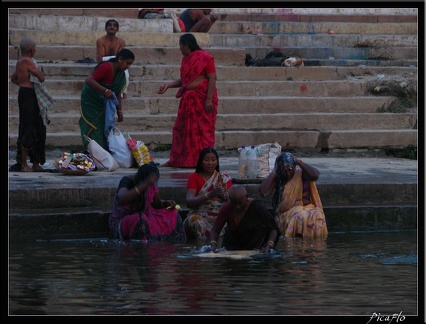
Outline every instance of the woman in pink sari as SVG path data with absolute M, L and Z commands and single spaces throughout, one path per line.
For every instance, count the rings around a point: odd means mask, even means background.
M 180 98 L 180 102 L 177 117 L 173 127 L 171 151 L 169 160 L 161 167 L 195 167 L 201 150 L 206 147 L 214 147 L 215 141 L 215 129 L 218 101 L 216 85 L 216 70 L 213 57 L 199 47 L 195 38 L 192 34 L 187 33 L 182 35 L 179 42 L 180 49 L 183 56 L 180 71 L 180 78 L 172 82 L 162 85 L 157 93 L 162 94 L 166 92 L 169 88 L 179 88 L 175 98 Z
M 178 212 L 175 208 L 176 204 L 175 200 L 161 200 L 158 188 L 155 184 L 159 177 L 159 172 L 158 168 L 154 163 L 150 162 L 139 167 L 138 172 L 131 176 L 124 176 L 119 183 L 118 189 L 114 197 L 113 208 L 109 220 L 110 231 L 113 239 L 138 239 L 156 241 L 186 241 L 181 218 Z

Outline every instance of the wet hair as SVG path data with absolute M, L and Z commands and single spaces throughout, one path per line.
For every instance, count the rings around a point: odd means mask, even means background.
M 277 173 L 278 177 L 276 178 L 280 178 L 285 175 L 283 173 L 283 168 L 285 164 L 290 164 L 294 166 L 296 166 L 296 164 L 294 160 L 294 158 L 291 153 L 287 152 L 285 152 L 280 155 L 280 156 L 277 157 Z
M 246 189 L 243 185 L 239 184 L 233 184 L 231 188 L 229 189 L 228 194 L 232 204 L 237 198 L 237 200 L 242 198 L 243 196 L 248 197 L 248 194 Z
M 203 171 L 204 171 L 203 166 L 203 160 L 206 154 L 209 153 L 213 153 L 216 157 L 218 162 L 215 169 L 219 172 L 220 171 L 219 162 L 219 157 L 217 152 L 214 148 L 210 147 L 206 147 L 200 151 L 198 161 L 197 163 L 195 172 L 199 173 Z
M 182 45 L 187 45 L 191 51 L 192 52 L 197 50 L 201 50 L 200 46 L 198 44 L 196 39 L 193 34 L 189 33 L 184 33 L 186 34 L 181 35 L 179 39 L 179 44 Z
M 284 184 L 282 180 L 283 176 L 284 178 L 283 169 L 285 164 L 290 164 L 294 166 L 296 166 L 293 155 L 289 152 L 285 152 L 276 158 L 277 168 L 276 173 L 277 171 L 277 175 L 275 179 L 275 187 L 276 189 L 273 195 L 272 200 L 272 205 L 274 210 L 276 210 L 277 206 L 278 206 L 280 197 L 281 197 L 284 189 Z
M 155 173 L 159 179 L 160 176 L 158 166 L 153 162 L 149 162 L 149 163 L 141 165 L 138 170 L 135 177 L 135 185 L 137 185 L 147 178 L 150 174 Z M 138 201 L 137 203 L 140 210 L 144 210 L 145 209 L 146 199 L 146 190 L 144 190 L 138 197 Z
M 155 173 L 159 179 L 160 176 L 159 169 L 157 165 L 153 162 L 149 162 L 149 163 L 141 165 L 138 170 L 136 176 L 136 183 L 139 183 L 145 179 L 146 179 L 150 174 Z
M 105 29 L 106 29 L 109 23 L 114 22 L 117 24 L 117 29 L 119 29 L 119 24 L 116 20 L 112 19 L 109 19 L 105 24 Z

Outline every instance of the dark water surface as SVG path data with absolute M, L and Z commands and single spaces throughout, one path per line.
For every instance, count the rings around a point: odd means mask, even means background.
M 401 314 L 406 316 L 418 314 L 418 293 L 417 232 L 380 233 L 330 234 L 327 240 L 281 239 L 276 249 L 277 253 L 237 260 L 228 258 L 201 258 L 197 254 L 204 246 L 193 243 L 175 244 L 163 242 L 158 243 L 124 242 L 100 238 L 68 239 L 28 239 L 21 241 L 9 241 L 9 315 L 344 315 Z

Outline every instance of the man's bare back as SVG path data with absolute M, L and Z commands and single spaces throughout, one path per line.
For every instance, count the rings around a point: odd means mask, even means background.
M 26 56 L 22 56 L 18 58 L 15 71 L 11 77 L 11 82 L 12 82 L 20 87 L 33 88 L 33 84 L 30 80 L 30 73 L 31 73 L 38 78 L 40 82 L 44 82 L 45 78 L 43 73 L 37 66 L 34 61 L 30 57 Z

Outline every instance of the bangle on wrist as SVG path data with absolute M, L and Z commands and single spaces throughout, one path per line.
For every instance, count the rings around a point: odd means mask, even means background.
M 271 248 L 273 248 L 275 244 L 274 243 L 273 241 L 269 240 L 265 243 L 268 245 L 270 245 Z
M 209 199 L 207 193 L 206 192 L 204 196 L 208 201 Z
M 106 90 L 105 89 L 104 94 L 106 94 L 109 89 L 107 87 Z
M 134 187 L 137 194 L 140 195 L 141 194 L 138 188 L 137 187 L 136 185 L 135 187 Z
M 217 242 L 213 240 L 211 242 L 210 240 L 210 245 L 214 244 L 213 243 L 217 245 Z

